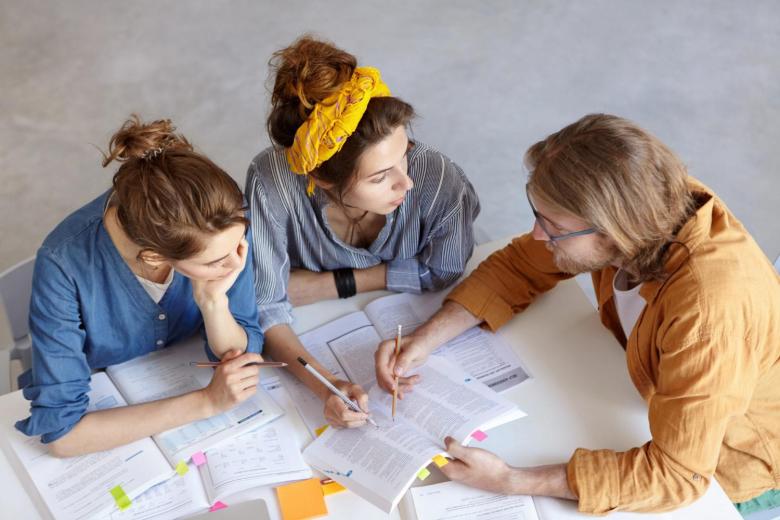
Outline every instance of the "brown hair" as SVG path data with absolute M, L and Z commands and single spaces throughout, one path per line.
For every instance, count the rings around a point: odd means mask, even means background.
M 237 183 L 225 172 L 206 157 L 196 152 L 186 138 L 176 132 L 170 120 L 159 120 L 144 124 L 134 113 L 112 137 L 102 163 L 104 168 L 113 161 L 122 163 L 113 178 L 113 186 L 109 205 L 116 208 L 117 219 L 128 237 L 145 251 L 152 251 L 168 259 L 179 260 L 191 257 L 203 249 L 203 236 L 214 234 L 236 224 L 249 225 L 243 214 L 245 210 L 243 196 Z
M 604 114 L 590 114 L 528 148 L 524 161 L 530 173 L 529 188 L 533 194 L 561 209 L 584 220 L 611 239 L 622 259 L 624 269 L 639 281 L 664 278 L 663 262 L 666 250 L 679 229 L 693 212 L 695 206 L 687 185 L 687 169 L 680 159 L 658 139 L 626 119 Z
M 270 137 L 277 146 L 288 147 L 292 145 L 296 131 L 306 119 L 315 105 L 338 91 L 342 85 L 350 79 L 357 65 L 356 57 L 328 43 L 305 34 L 289 46 L 274 53 L 269 63 L 274 82 L 271 97 L 271 110 L 267 120 L 267 129 Z M 381 97 L 371 99 L 355 131 L 347 140 L 340 151 L 309 174 L 315 179 L 332 184 L 331 196 L 340 204 L 344 194 L 351 188 L 356 179 L 357 163 L 361 155 L 367 148 L 388 136 L 399 126 L 408 126 L 415 115 L 412 106 L 396 97 Z

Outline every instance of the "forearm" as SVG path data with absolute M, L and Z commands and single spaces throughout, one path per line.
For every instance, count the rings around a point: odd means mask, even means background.
M 578 500 L 568 485 L 566 469 L 566 464 L 556 464 L 554 465 L 540 466 L 529 468 L 519 468 L 511 467 L 507 480 L 505 494 L 541 496 L 548 496 L 572 500 Z
M 287 369 L 298 379 L 302 382 L 323 401 L 330 395 L 330 391 L 297 361 L 297 357 L 302 357 L 315 368 L 322 375 L 333 383 L 338 379 L 318 362 L 304 347 L 292 329 L 286 324 L 279 324 L 268 329 L 265 334 L 265 341 L 264 352 L 276 361 L 287 362 Z
M 198 420 L 211 416 L 215 413 L 203 391 L 199 390 L 175 397 L 134 405 L 101 410 L 84 415 L 69 433 L 50 444 L 50 451 L 57 457 L 71 457 L 110 449 Z
M 229 308 L 227 296 L 222 299 L 198 303 L 204 322 L 207 339 L 213 353 L 220 358 L 230 350 L 236 350 L 245 351 L 248 343 L 247 333 L 242 326 L 237 323 Z
M 287 290 L 288 299 L 295 306 L 307 305 L 319 301 L 338 298 L 338 293 L 332 271 L 316 272 L 301 269 L 290 272 Z M 381 263 L 373 267 L 362 269 L 353 269 L 357 293 L 386 289 L 386 264 Z
M 425 323 L 415 330 L 411 335 L 421 341 L 429 351 L 431 351 L 467 330 L 482 322 L 461 305 L 452 301 L 445 301 L 441 308 Z

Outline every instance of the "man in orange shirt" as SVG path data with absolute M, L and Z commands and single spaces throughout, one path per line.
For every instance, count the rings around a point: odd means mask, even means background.
M 376 357 L 377 381 L 390 392 L 398 374 L 400 395 L 414 384 L 416 377 L 402 377 L 409 370 L 423 363 L 434 348 L 479 323 L 494 331 L 544 292 L 577 273 L 591 272 L 602 320 L 626 350 L 629 374 L 647 404 L 652 440 L 628 451 L 577 449 L 567 463 L 533 468 L 513 468 L 491 453 L 446 440 L 449 453 L 460 459 L 442 468 L 448 477 L 494 492 L 553 496 L 577 500 L 580 512 L 599 514 L 615 511 L 664 511 L 688 504 L 705 492 L 713 475 L 743 513 L 778 499 L 780 486 L 780 278 L 752 238 L 716 195 L 688 175 L 685 166 L 663 143 L 631 122 L 614 116 L 598 114 L 585 117 L 530 147 L 524 159 L 530 173 L 526 193 L 536 219 L 532 230 L 493 254 L 451 293 L 437 314 L 403 341 L 400 355 L 394 357 L 392 341 L 380 344 Z

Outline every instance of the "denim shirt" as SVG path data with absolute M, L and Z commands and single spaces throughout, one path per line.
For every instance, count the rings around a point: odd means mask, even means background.
M 166 347 L 199 332 L 205 336 L 202 316 L 193 298 L 190 280 L 177 272 L 159 304 L 150 297 L 115 247 L 103 224 L 103 215 L 108 192 L 70 215 L 46 238 L 36 257 L 29 317 L 32 343 L 32 368 L 19 377 L 24 397 L 31 401 L 31 416 L 16 423 L 16 428 L 28 435 L 41 435 L 41 441 L 47 444 L 67 434 L 86 412 L 92 371 L 129 360 Z M 231 313 L 248 335 L 247 351 L 260 353 L 264 337 L 259 327 L 252 272 L 252 248 L 250 243 L 246 266 L 227 294 Z M 217 360 L 208 345 L 206 337 L 205 353 L 211 360 Z M 245 236 L 251 242 L 251 232 Z

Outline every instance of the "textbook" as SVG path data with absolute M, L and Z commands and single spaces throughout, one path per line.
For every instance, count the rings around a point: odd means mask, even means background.
M 300 341 L 317 360 L 336 377 L 356 383 L 366 389 L 375 382 L 374 353 L 380 341 L 395 338 L 398 324 L 402 325 L 404 335 L 411 333 L 439 309 L 445 292 L 416 295 L 402 293 L 379 298 L 371 302 L 361 311 L 354 312 L 325 324 L 299 336 Z M 489 332 L 479 327 L 473 327 L 435 350 L 433 354 L 450 360 L 470 375 L 496 392 L 501 392 L 532 378 L 511 347 L 500 335 Z M 285 372 L 281 377 L 307 427 L 312 434 L 326 424 L 323 413 L 323 403 L 304 384 Z
M 168 479 L 173 475 L 186 473 L 194 455 L 207 453 L 221 443 L 253 430 L 280 417 L 284 413 L 263 388 L 258 387 L 256 394 L 227 412 L 160 433 L 107 451 L 69 458 L 57 458 L 49 455 L 47 448 L 37 437 L 28 437 L 18 432 L 9 439 L 11 446 L 54 518 L 62 520 L 110 517 L 111 512 L 125 508 L 135 498 L 151 487 Z M 194 337 L 182 343 L 106 369 L 91 376 L 88 412 L 152 401 L 200 389 L 209 383 L 213 371 L 191 366 L 189 362 L 202 360 L 205 356 L 202 339 Z M 28 410 L 20 410 L 20 417 Z
M 416 478 L 424 479 L 427 475 L 426 467 L 432 460 L 442 462 L 441 456 L 446 453 L 444 438 L 448 435 L 465 445 L 473 438 L 482 438 L 483 431 L 525 416 L 515 405 L 446 359 L 431 355 L 427 363 L 413 372 L 421 376 L 420 382 L 397 403 L 395 420 L 390 415 L 392 396 L 374 385 L 369 389 L 370 412 L 378 427 L 367 425 L 359 428 L 341 429 L 327 428 L 304 452 L 304 461 L 389 514 Z

